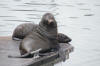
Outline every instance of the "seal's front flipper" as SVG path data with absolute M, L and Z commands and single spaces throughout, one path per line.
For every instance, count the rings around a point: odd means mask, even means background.
M 30 58 L 39 56 L 39 52 L 43 49 L 38 49 L 38 50 L 30 52 L 20 56 L 16 56 L 8 55 L 9 58 Z

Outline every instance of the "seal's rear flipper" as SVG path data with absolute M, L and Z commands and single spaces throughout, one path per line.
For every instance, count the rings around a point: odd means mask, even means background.
M 43 49 L 38 49 L 38 50 L 30 52 L 20 56 L 14 56 L 8 55 L 9 58 L 30 58 L 39 56 L 39 52 Z
M 27 53 L 25 54 L 20 56 L 16 56 L 8 55 L 9 58 L 32 58 L 34 56 L 29 53 Z
M 34 58 L 38 58 L 39 57 L 39 53 L 42 49 L 41 48 L 37 50 L 31 52 L 31 55 L 34 55 Z
M 14 37 L 12 37 L 12 40 L 21 41 L 22 39 Z

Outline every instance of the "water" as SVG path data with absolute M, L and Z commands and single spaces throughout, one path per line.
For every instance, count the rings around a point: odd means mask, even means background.
M 75 47 L 75 51 L 74 52 L 70 54 L 70 59 L 65 62 L 58 64 L 54 66 L 95 66 L 100 66 L 100 43 L 99 45 L 100 41 L 100 0 L 0 0 L 0 36 L 5 36 L 12 35 L 12 33 L 16 26 L 22 23 L 26 23 L 31 22 L 39 23 L 40 20 L 42 15 L 45 13 L 49 12 L 54 14 L 56 19 L 58 23 L 58 28 L 59 32 L 61 32 L 67 35 L 72 38 L 73 41 L 70 43 Z

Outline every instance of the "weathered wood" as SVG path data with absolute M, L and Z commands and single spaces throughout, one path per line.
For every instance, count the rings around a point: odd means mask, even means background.
M 53 52 L 49 53 L 49 55 L 37 58 L 38 59 L 28 58 L 8 58 L 8 55 L 12 55 L 10 54 L 16 55 L 20 55 L 18 47 L 19 47 L 20 41 L 14 41 L 10 38 L 12 37 L 8 37 L 4 36 L 6 37 L 0 37 L 0 66 L 9 66 L 7 65 L 12 66 L 23 66 L 21 65 L 26 66 L 45 66 L 52 65 L 56 63 L 61 61 L 60 57 L 58 56 L 58 52 Z M 73 46 L 72 46 L 69 44 L 60 44 L 61 47 L 64 48 L 64 49 L 67 54 L 65 55 L 69 55 L 69 53 L 73 51 Z

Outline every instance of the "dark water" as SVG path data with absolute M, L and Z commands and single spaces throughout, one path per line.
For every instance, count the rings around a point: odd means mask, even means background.
M 63 63 L 61 63 L 54 66 L 95 66 L 100 66 L 100 0 L 0 0 L 0 36 L 12 35 L 12 33 L 15 27 L 20 24 L 22 23 L 26 23 L 31 22 L 39 23 L 40 20 L 42 15 L 45 13 L 49 12 L 54 14 L 56 19 L 58 23 L 58 28 L 59 32 L 66 34 L 72 38 L 74 40 L 70 43 L 75 47 L 75 51 L 74 52 L 70 54 L 70 59 Z

